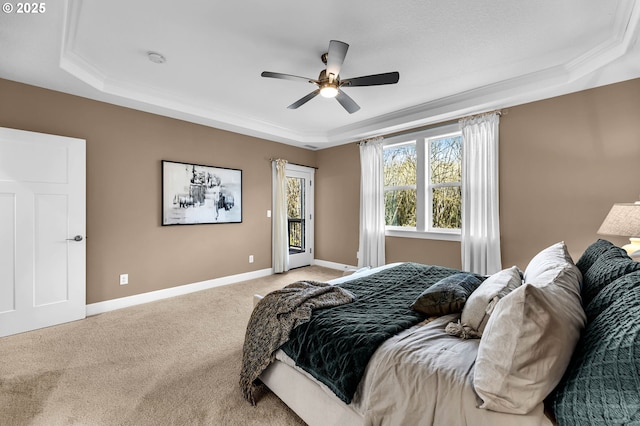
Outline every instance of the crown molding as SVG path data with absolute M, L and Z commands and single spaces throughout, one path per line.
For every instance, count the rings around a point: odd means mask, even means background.
M 467 115 L 555 96 L 586 88 L 572 84 L 609 65 L 627 53 L 635 45 L 640 17 L 640 8 L 638 0 L 620 2 L 616 11 L 615 24 L 610 37 L 606 40 L 575 58 L 570 58 L 564 63 L 545 69 L 497 82 L 380 116 L 337 128 L 325 133 L 311 132 L 299 132 L 265 121 L 253 119 L 213 108 L 209 105 L 180 101 L 179 97 L 156 89 L 113 79 L 77 52 L 76 43 L 82 8 L 82 0 L 67 0 L 60 63 L 60 67 L 75 77 L 101 92 L 112 96 L 115 103 L 126 104 L 139 109 L 251 136 L 298 146 L 313 145 L 322 148 L 338 145 L 364 138 L 396 132 L 458 118 Z

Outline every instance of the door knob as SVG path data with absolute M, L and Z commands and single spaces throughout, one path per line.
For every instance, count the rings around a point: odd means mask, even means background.
M 67 239 L 67 240 L 72 241 L 74 241 L 79 242 L 83 240 L 83 237 L 80 235 L 76 235 L 75 237 Z

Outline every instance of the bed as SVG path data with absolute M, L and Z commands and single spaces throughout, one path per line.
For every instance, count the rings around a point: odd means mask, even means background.
M 572 374 L 581 374 L 574 364 L 581 362 L 572 356 L 587 320 L 581 304 L 582 272 L 573 263 L 564 243 L 558 243 L 540 252 L 520 275 L 522 281 L 517 288 L 503 294 L 494 306 L 481 339 L 465 339 L 451 334 L 450 324 L 461 324 L 462 311 L 434 317 L 417 314 L 403 330 L 384 338 L 367 359 L 361 376 L 356 376 L 356 385 L 352 393 L 346 391 L 350 386 L 328 382 L 313 366 L 309 369 L 307 343 L 294 337 L 276 352 L 273 360 L 260 376 L 260 380 L 309 425 L 386 425 L 409 424 L 434 425 L 555 425 L 556 420 L 545 407 L 545 397 L 548 405 L 560 410 L 564 394 L 555 387 L 569 382 L 564 373 L 571 361 Z M 408 265 L 396 263 L 382 267 L 359 270 L 352 275 L 333 280 L 330 284 L 349 289 Z M 421 285 L 428 287 L 460 271 L 428 265 L 418 265 L 433 275 Z M 328 308 L 313 312 L 312 320 L 296 328 L 301 335 L 312 333 L 306 328 Z M 411 295 L 396 302 L 407 308 L 406 301 L 419 295 L 418 288 L 405 291 Z M 536 320 L 518 324 L 521 318 L 533 315 Z M 531 353 L 545 353 L 532 360 Z M 562 424 L 572 424 L 565 416 Z M 531 312 L 517 311 L 524 306 Z M 347 368 L 356 370 L 357 366 L 348 364 Z M 576 416 L 575 409 L 569 416 Z M 396 287 L 391 293 L 399 293 Z

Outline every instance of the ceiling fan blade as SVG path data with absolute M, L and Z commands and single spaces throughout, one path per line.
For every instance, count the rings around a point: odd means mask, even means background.
M 351 114 L 358 111 L 360 107 L 354 100 L 345 93 L 343 91 L 339 90 L 336 98 L 339 103 Z
M 328 77 L 331 73 L 336 77 L 339 75 L 341 67 L 344 61 L 349 45 L 343 42 L 335 40 L 331 40 L 329 46 L 327 57 L 327 64 L 326 73 Z
M 394 84 L 399 81 L 399 72 L 388 72 L 390 73 L 385 73 L 366 76 L 347 79 L 341 81 L 341 86 L 357 87 L 358 86 L 370 86 L 381 85 Z
M 314 79 L 286 74 L 274 72 L 265 71 L 261 73 L 262 78 L 263 77 L 282 79 L 297 81 L 301 81 L 313 83 L 319 83 Z
M 296 109 L 315 97 L 320 93 L 320 89 L 316 89 L 318 90 L 313 91 L 297 101 L 287 107 L 289 109 Z

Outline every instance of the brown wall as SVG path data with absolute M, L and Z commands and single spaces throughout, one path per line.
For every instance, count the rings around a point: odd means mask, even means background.
M 640 199 L 640 78 L 612 85 L 509 108 L 500 120 L 500 211 L 503 266 L 517 265 L 523 269 L 538 250 L 563 239 L 576 259 L 589 244 L 599 237 L 596 232 L 613 202 L 629 202 Z M 319 259 L 355 265 L 358 240 L 359 155 L 355 145 L 324 150 L 318 153 L 319 171 L 330 169 L 337 174 L 330 178 L 331 187 L 322 189 L 328 192 L 316 206 L 318 219 L 323 218 L 318 226 L 326 236 L 316 241 L 316 252 Z M 386 242 L 386 262 L 409 260 L 460 267 L 460 244 L 451 242 L 387 237 Z M 602 237 L 622 246 L 628 239 L 617 237 Z M 329 203 L 329 199 L 339 201 L 340 209 Z
M 617 244 L 624 244 L 625 238 L 598 236 L 596 232 L 614 202 L 632 202 L 640 198 L 640 79 L 633 80 L 510 108 L 500 121 L 500 204 L 503 263 L 504 267 L 516 264 L 522 268 L 539 249 L 563 239 L 575 259 L 589 244 L 599 237 L 608 239 Z
M 268 158 L 282 157 L 299 164 L 315 165 L 315 152 L 90 100 L 0 79 L 0 126 L 86 139 L 87 165 L 87 304 L 271 267 L 271 221 L 265 213 L 271 208 L 271 165 Z M 241 169 L 243 173 L 243 223 L 161 227 L 161 163 L 163 159 Z M 129 273 L 129 285 L 120 286 L 118 279 L 120 273 Z M 248 264 L 248 255 L 254 255 L 255 263 Z
M 271 208 L 271 170 L 268 158 L 283 157 L 292 162 L 318 167 L 316 174 L 316 227 L 315 258 L 350 265 L 357 265 L 360 168 L 358 146 L 349 144 L 315 152 L 98 102 L 0 79 L 0 126 L 87 139 L 87 304 L 271 267 L 271 223 L 265 212 Z M 640 79 L 510 108 L 500 124 L 500 177 L 503 266 L 517 265 L 524 268 L 533 254 L 553 242 L 565 240 L 575 258 L 597 237 L 597 228 L 614 202 L 638 200 L 640 190 Z M 160 227 L 160 161 L 164 159 L 243 169 L 243 223 Z M 460 267 L 460 243 L 417 239 L 387 238 L 387 261 L 414 261 Z M 129 273 L 130 285 L 119 286 L 118 274 Z M 609 237 L 614 243 L 623 244 L 626 239 Z M 247 263 L 250 253 L 256 258 L 253 264 Z
M 357 258 L 359 231 L 359 203 L 360 169 L 358 145 L 351 143 L 329 149 L 317 151 L 317 159 L 318 169 L 316 175 L 315 210 L 316 214 L 315 231 L 315 258 L 350 265 L 357 265 Z
M 318 167 L 315 210 L 316 210 L 316 258 L 348 265 L 357 265 L 357 255 L 359 240 L 359 198 L 360 176 L 359 149 L 355 142 L 333 148 L 318 151 L 317 161 Z M 457 268 L 461 268 L 460 251 L 460 243 L 452 242 L 405 238 L 395 238 L 387 237 L 386 242 L 386 262 L 411 261 L 432 264 L 437 264 Z

